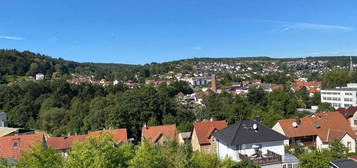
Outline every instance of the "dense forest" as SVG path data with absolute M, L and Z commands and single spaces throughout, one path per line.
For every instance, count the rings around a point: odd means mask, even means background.
M 68 76 L 73 73 L 84 75 L 92 76 L 96 79 L 100 79 L 104 78 L 110 80 L 137 80 L 144 77 L 149 77 L 152 75 L 167 72 L 170 70 L 169 64 L 160 64 L 154 63 L 143 65 L 114 64 L 106 63 L 81 63 L 65 60 L 61 58 L 56 59 L 41 54 L 37 54 L 27 51 L 20 52 L 16 50 L 0 50 L 0 83 L 6 83 L 23 78 L 26 76 L 33 76 L 38 73 L 44 73 L 47 79 L 56 78 L 61 78 L 65 79 L 70 77 Z
M 78 85 L 70 84 L 65 81 L 59 80 L 54 81 L 24 82 L 10 86 L 4 85 L 0 87 L 0 109 L 8 113 L 9 125 L 13 127 L 29 128 L 42 130 L 54 135 L 61 135 L 69 133 L 84 133 L 90 130 L 95 130 L 107 128 L 127 128 L 130 135 L 136 138 L 140 135 L 140 129 L 146 121 L 152 125 L 177 123 L 180 127 L 185 127 L 185 123 L 194 121 L 195 117 L 192 111 L 177 104 L 174 97 L 178 92 L 185 91 L 192 91 L 188 84 L 183 82 L 176 82 L 168 86 L 164 85 L 158 89 L 150 86 L 133 89 L 128 89 L 122 85 L 103 87 L 99 85 L 92 85 L 88 84 Z
M 238 95 L 234 96 L 227 93 L 218 94 L 214 93 L 204 99 L 205 108 L 194 108 L 178 103 L 175 97 L 179 92 L 192 93 L 192 90 L 186 82 L 175 82 L 169 85 L 163 84 L 158 88 L 150 86 L 145 86 L 140 88 L 128 89 L 124 85 L 106 86 L 84 84 L 80 85 L 70 84 L 62 80 L 51 81 L 24 82 L 8 86 L 4 85 L 0 86 L 0 110 L 8 113 L 9 123 L 10 127 L 17 127 L 41 130 L 56 136 L 71 133 L 85 133 L 92 130 L 115 128 L 127 128 L 130 137 L 140 139 L 140 130 L 144 123 L 149 125 L 173 124 L 177 124 L 180 131 L 191 131 L 193 121 L 213 118 L 219 120 L 226 120 L 230 123 L 243 119 L 253 118 L 260 115 L 264 124 L 271 126 L 279 119 L 288 118 L 304 115 L 296 112 L 296 108 L 301 107 L 308 107 L 312 105 L 319 104 L 320 98 L 318 94 L 311 98 L 305 88 L 296 93 L 291 92 L 288 88 L 284 90 L 279 90 L 269 93 L 265 93 L 262 89 L 254 88 L 250 88 L 248 96 L 242 96 Z

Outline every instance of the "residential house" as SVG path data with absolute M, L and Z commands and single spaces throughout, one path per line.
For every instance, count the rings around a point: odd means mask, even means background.
M 7 113 L 3 112 L 0 112 L 0 127 L 7 127 Z
M 186 144 L 190 142 L 191 138 L 191 132 L 181 132 L 183 133 L 179 133 L 178 136 L 178 140 L 179 144 Z
M 357 168 L 357 162 L 354 161 L 349 159 L 337 159 L 339 160 L 334 160 L 329 162 L 329 167 L 332 168 Z
M 357 115 L 356 110 L 357 112 L 357 106 L 351 106 L 346 109 L 344 108 L 340 108 L 336 110 L 338 111 L 347 119 L 350 124 L 350 125 L 355 132 L 357 133 Z
M 38 73 L 37 75 L 36 73 L 35 79 L 38 80 L 44 80 L 44 76 L 45 78 L 44 74 L 40 73 Z
M 75 142 L 83 142 L 89 137 L 99 136 L 102 133 L 107 133 L 111 135 L 112 139 L 115 143 L 115 144 L 119 144 L 123 142 L 128 142 L 127 134 L 127 130 L 125 129 L 114 129 L 114 130 L 94 131 L 87 133 L 89 134 L 80 135 L 76 135 L 64 137 L 51 137 L 47 139 L 47 144 L 54 149 L 55 149 L 61 152 L 61 153 L 65 158 L 68 154 L 68 151 L 72 146 Z
M 0 157 L 9 160 L 18 160 L 21 156 L 21 152 L 30 150 L 32 146 L 36 144 L 36 142 L 45 144 L 45 139 L 44 134 L 40 133 L 35 133 L 37 134 L 20 135 L 16 136 L 12 136 L 0 137 Z
M 151 143 L 156 144 L 162 144 L 167 141 L 176 141 L 177 139 L 177 134 L 176 125 L 174 124 L 170 125 L 152 126 L 144 126 L 142 129 L 142 140 L 146 140 Z
M 224 159 L 228 157 L 237 162 L 247 159 L 254 163 L 259 165 L 264 168 L 269 168 L 294 167 L 298 165 L 298 159 L 292 155 L 285 155 L 284 140 L 288 139 L 287 137 L 275 131 L 270 128 L 263 125 L 259 122 L 255 120 L 242 120 L 231 125 L 213 134 L 214 137 L 217 143 L 217 154 L 220 159 Z
M 285 145 L 289 145 L 292 147 L 296 147 L 297 145 L 309 148 L 314 147 L 312 148 L 323 149 L 328 148 L 330 143 L 336 140 L 340 141 L 343 144 L 349 149 L 349 152 L 355 152 L 356 142 L 357 137 L 355 133 L 352 129 L 350 125 L 343 115 L 339 112 L 320 112 L 307 116 L 303 118 L 279 120 L 272 129 L 288 137 L 290 139 L 284 142 Z
M 300 90 L 301 89 L 305 87 L 308 92 L 310 96 L 312 96 L 316 93 L 319 93 L 321 88 L 321 82 L 313 81 L 307 81 L 307 79 L 298 79 L 293 82 L 295 82 L 293 88 L 292 88 L 295 92 Z
M 206 153 L 216 153 L 216 144 L 212 136 L 213 133 L 227 127 L 227 125 L 226 121 L 214 121 L 204 120 L 201 122 L 196 122 L 192 125 L 194 126 L 191 139 L 192 148 L 194 151 L 198 151 Z
M 74 136 L 58 137 L 49 137 L 47 140 L 47 142 L 48 146 L 59 151 L 62 155 L 62 156 L 66 157 L 68 155 L 68 151 L 72 146 L 75 142 L 83 142 L 86 140 L 87 136 L 88 135 L 72 135 Z

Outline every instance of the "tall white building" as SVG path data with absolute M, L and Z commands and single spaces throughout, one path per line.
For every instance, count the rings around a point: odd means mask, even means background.
M 321 90 L 321 102 L 326 103 L 330 103 L 331 105 L 332 106 L 337 109 L 337 108 L 344 107 L 344 108 L 352 106 L 357 106 L 357 83 L 350 83 L 346 85 L 348 86 L 346 87 L 339 87 L 331 89 L 325 89 Z
M 191 84 L 191 86 L 196 87 L 196 86 L 207 85 L 210 80 L 208 79 L 210 78 L 204 77 L 189 77 L 191 78 L 186 78 L 180 79 L 187 82 Z

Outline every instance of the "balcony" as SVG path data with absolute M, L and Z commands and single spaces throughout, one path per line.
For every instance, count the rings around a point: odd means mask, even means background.
M 248 160 L 255 164 L 262 165 L 266 165 L 280 163 L 282 162 L 282 156 L 271 151 L 267 150 L 267 154 L 263 154 L 261 157 L 249 157 L 246 155 L 238 154 L 240 159 L 243 160 Z
M 307 141 L 303 142 L 296 142 L 289 145 L 293 148 L 297 148 L 295 147 L 300 146 L 310 148 L 316 147 L 316 143 L 313 141 Z

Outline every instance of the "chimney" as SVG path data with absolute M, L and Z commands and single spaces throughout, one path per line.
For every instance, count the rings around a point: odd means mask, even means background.
M 214 121 L 213 117 L 211 117 L 210 120 L 211 122 Z
M 211 77 L 211 87 L 212 91 L 217 92 L 217 87 L 216 78 L 215 74 L 212 74 Z

